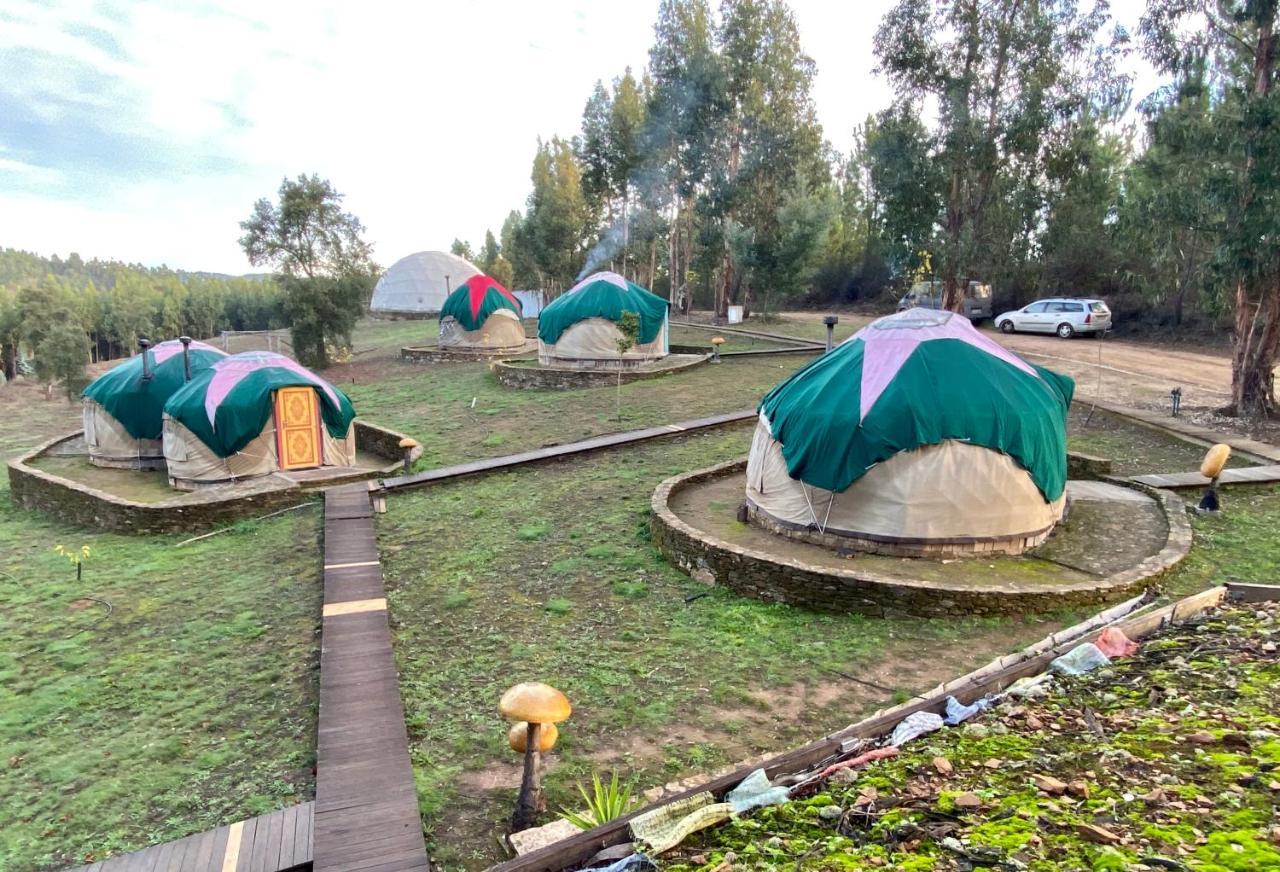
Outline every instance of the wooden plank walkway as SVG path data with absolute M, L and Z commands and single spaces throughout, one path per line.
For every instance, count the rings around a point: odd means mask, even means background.
M 709 325 L 683 321 L 671 322 L 676 326 L 724 334 L 738 335 L 813 348 L 819 351 L 825 351 L 825 339 L 815 340 L 799 337 L 754 330 L 738 327 Z
M 1167 414 L 1129 407 L 1097 399 L 1097 408 L 1127 418 L 1151 428 L 1205 447 L 1220 443 L 1230 444 L 1234 452 L 1262 463 L 1280 463 L 1280 446 L 1204 427 L 1182 418 L 1176 418 Z M 1081 399 L 1077 400 L 1081 407 L 1093 405 L 1094 401 Z
M 1207 486 L 1209 480 L 1198 471 L 1183 473 L 1133 475 L 1130 480 L 1147 486 L 1172 489 L 1187 488 L 1201 488 Z M 1219 479 L 1220 485 L 1280 482 L 1280 464 L 1225 469 Z
M 326 491 L 324 535 L 324 586 L 313 867 L 318 872 L 337 870 L 430 870 L 421 825 L 388 621 L 385 593 L 375 538 L 369 488 L 362 483 Z
M 284 872 L 310 868 L 312 860 L 312 829 L 314 802 L 307 802 L 261 816 L 105 860 L 75 869 L 70 872 Z
M 636 430 L 607 434 L 575 442 L 555 445 L 504 456 L 484 459 L 407 475 L 385 478 L 378 482 L 384 492 L 434 484 L 451 479 L 515 467 L 534 462 L 558 459 L 579 454 L 719 427 L 754 420 L 757 416 L 757 411 L 753 408 L 708 417 Z

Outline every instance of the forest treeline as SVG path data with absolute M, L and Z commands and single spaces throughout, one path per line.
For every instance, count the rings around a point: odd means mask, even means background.
M 972 279 L 991 283 L 999 307 L 1051 294 L 1105 297 L 1122 327 L 1175 327 L 1234 336 L 1235 406 L 1252 414 L 1273 408 L 1272 372 L 1280 339 L 1280 115 L 1276 90 L 1276 2 L 1149 0 L 1137 34 L 1116 25 L 1106 3 L 1000 0 L 900 0 L 877 26 L 872 63 L 892 87 L 893 100 L 850 133 L 820 129 L 813 101 L 814 62 L 805 54 L 795 18 L 783 0 L 661 0 L 647 67 L 596 84 L 584 103 L 581 130 L 538 143 L 525 208 L 510 213 L 477 254 L 510 274 L 516 287 L 568 288 L 585 272 L 608 266 L 685 306 L 771 310 L 787 302 L 851 303 L 885 296 L 922 277 L 943 281 L 949 308 Z M 1125 56 L 1141 54 L 1163 74 L 1165 84 L 1152 94 L 1134 94 Z M 472 253 L 460 239 L 454 251 Z
M 53 339 L 61 342 L 64 348 L 45 357 L 71 356 L 75 334 L 79 334 L 80 370 L 86 360 L 116 358 L 134 353 L 140 336 L 158 340 L 184 335 L 202 338 L 216 336 L 222 331 L 272 329 L 284 326 L 280 289 L 271 277 L 235 278 L 97 260 L 85 261 L 75 254 L 47 257 L 7 248 L 0 250 L 0 359 L 6 379 L 15 377 L 22 356 L 29 354 L 38 362 L 40 346 Z

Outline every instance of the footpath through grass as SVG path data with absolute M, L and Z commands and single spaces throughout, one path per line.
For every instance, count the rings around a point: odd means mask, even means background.
M 61 868 L 144 847 L 309 799 L 313 792 L 320 589 L 319 510 L 309 508 L 176 549 L 183 536 L 124 536 L 68 526 L 13 505 L 6 475 L 0 476 L 0 786 L 0 869 L 10 872 Z M 48 401 L 30 384 L 0 387 L 0 456 L 7 458 L 77 424 L 79 407 L 60 398 Z M 72 565 L 52 550 L 55 545 L 91 549 L 79 583 Z

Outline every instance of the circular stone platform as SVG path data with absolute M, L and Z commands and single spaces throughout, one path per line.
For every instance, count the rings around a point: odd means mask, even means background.
M 942 560 L 885 556 L 833 549 L 780 536 L 736 519 L 744 497 L 746 460 L 742 459 L 667 479 L 653 493 L 651 527 L 655 542 L 671 562 L 700 581 L 723 585 L 750 597 L 831 611 L 923 615 L 1019 613 L 1098 603 L 1136 591 L 1186 557 L 1193 535 L 1181 500 L 1169 491 L 1144 491 L 1103 482 L 1074 480 L 1068 484 L 1069 514 L 1044 544 L 1018 557 L 989 554 Z
M 534 361 L 494 362 L 492 368 L 499 382 L 505 386 L 523 389 L 566 389 L 619 384 L 619 370 L 615 368 L 582 368 L 542 365 Z M 710 358 L 710 354 L 670 354 L 662 359 L 636 366 L 629 366 L 621 370 L 621 384 L 661 377 L 685 371 L 706 363 Z
M 401 358 L 406 361 L 420 363 L 447 363 L 489 361 L 515 358 L 536 352 L 537 348 L 537 339 L 529 339 L 522 347 L 502 350 L 488 350 L 452 348 L 443 348 L 437 345 L 411 346 L 401 348 Z

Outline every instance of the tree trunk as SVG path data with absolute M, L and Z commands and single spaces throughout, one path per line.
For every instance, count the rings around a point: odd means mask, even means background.
M 1237 283 L 1234 319 L 1235 327 L 1232 374 L 1232 400 L 1235 414 L 1245 416 L 1269 416 L 1274 408 L 1274 371 L 1280 339 L 1280 291 L 1274 276 L 1261 280 L 1254 289 L 1243 278 Z M 1274 18 L 1273 14 L 1258 24 L 1258 35 L 1254 53 L 1252 98 L 1261 104 L 1268 99 L 1275 67 Z M 1255 158 L 1251 151 L 1246 161 L 1244 171 L 1245 184 L 1240 209 L 1240 220 L 1244 220 L 1255 194 L 1254 179 Z M 1258 301 L 1254 303 L 1252 291 L 1258 291 Z

